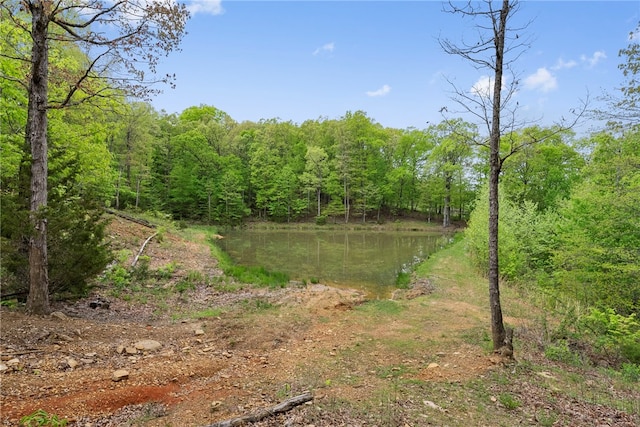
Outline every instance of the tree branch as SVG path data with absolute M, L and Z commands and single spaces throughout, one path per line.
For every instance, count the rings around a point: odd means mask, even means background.
M 231 419 L 210 424 L 204 427 L 231 427 L 240 426 L 248 423 L 252 423 L 260 421 L 268 417 L 287 412 L 300 405 L 312 400 L 313 396 L 309 391 L 300 395 L 288 399 L 273 407 L 260 410 L 253 414 L 246 415 Z

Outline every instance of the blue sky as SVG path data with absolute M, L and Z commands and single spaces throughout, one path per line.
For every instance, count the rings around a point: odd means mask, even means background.
M 186 2 L 192 12 L 181 51 L 163 59 L 159 72 L 177 74 L 177 89 L 167 89 L 151 101 L 157 109 L 172 113 L 202 104 L 213 105 L 238 121 L 276 118 L 297 123 L 322 117 L 339 118 L 349 111 L 363 110 L 374 120 L 386 127 L 421 129 L 444 118 L 438 111 L 445 106 L 451 111 L 458 107 L 451 100 L 453 89 L 448 80 L 466 94 L 489 74 L 488 70 L 478 70 L 460 58 L 443 53 L 437 38 L 447 38 L 453 42 L 475 39 L 474 20 L 442 12 L 443 3 L 436 1 L 230 1 L 192 0 Z M 518 25 L 530 21 L 521 38 L 530 41 L 530 46 L 512 65 L 522 83 L 516 95 L 521 117 L 546 125 L 566 116 L 588 94 L 593 102 L 605 92 L 612 92 L 623 83 L 618 52 L 629 44 L 629 33 L 635 30 L 640 19 L 640 1 L 523 1 L 516 17 Z

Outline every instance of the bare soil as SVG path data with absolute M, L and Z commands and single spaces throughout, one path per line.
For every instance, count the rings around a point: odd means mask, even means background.
M 18 425 L 19 419 L 40 409 L 83 427 L 114 426 L 203 426 L 271 406 L 291 396 L 310 390 L 315 400 L 284 415 L 269 418 L 255 425 L 327 426 L 332 425 L 606 425 L 627 426 L 638 425 L 638 415 L 558 392 L 552 401 L 553 381 L 533 371 L 506 381 L 504 388 L 519 399 L 519 409 L 508 408 L 493 378 L 511 378 L 509 373 L 529 369 L 492 353 L 478 337 L 487 323 L 486 310 L 476 295 L 450 284 L 436 287 L 434 294 L 390 304 L 391 309 L 400 307 L 401 314 L 386 313 L 384 300 L 379 306 L 366 304 L 363 293 L 320 285 L 293 285 L 283 289 L 261 289 L 248 285 L 214 286 L 210 283 L 227 284 L 203 236 L 187 240 L 167 231 L 160 240 L 152 239 L 143 253 L 150 257 L 150 270 L 161 269 L 174 262 L 177 266 L 171 278 L 157 285 L 170 288 L 195 271 L 210 280 L 184 292 L 169 292 L 143 300 L 138 298 L 116 298 L 109 288 L 97 287 L 89 297 L 73 302 L 55 303 L 53 308 L 63 316 L 28 317 L 18 308 L 2 308 L 0 350 L 2 356 L 0 425 Z M 116 217 L 109 228 L 114 247 L 136 253 L 152 230 Z M 142 340 L 155 340 L 162 345 L 156 350 L 135 350 L 135 344 Z M 488 414 L 472 414 L 478 406 L 473 400 L 480 393 Z M 526 331 L 526 320 L 512 315 L 508 321 Z M 129 373 L 125 379 L 113 381 L 114 371 L 124 369 Z M 533 352 L 525 356 L 530 365 L 540 357 Z M 495 424 L 486 421 L 496 411 Z M 553 424 L 542 422 L 545 413 Z

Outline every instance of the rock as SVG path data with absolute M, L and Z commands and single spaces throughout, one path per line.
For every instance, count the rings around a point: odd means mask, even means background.
M 112 381 L 117 382 L 128 378 L 129 377 L 129 373 L 127 370 L 121 369 L 113 372 L 112 377 Z
M 87 358 L 83 358 L 79 360 L 84 364 L 91 364 L 95 362 L 95 360 L 93 359 Z
M 14 366 L 19 365 L 20 361 L 18 358 L 13 358 L 9 360 L 5 363 L 9 366 Z
M 542 371 L 537 373 L 537 375 L 538 375 L 545 378 L 550 379 L 557 379 L 550 373 L 545 371 Z
M 8 370 L 8 366 L 2 363 L 0 363 L 0 372 L 4 372 L 4 371 Z
M 445 410 L 441 407 L 433 402 L 428 400 L 424 400 L 423 403 L 429 408 L 438 410 L 442 412 L 445 412 Z
M 76 360 L 72 358 L 68 358 L 66 361 L 69 368 L 73 369 L 76 368 L 79 364 Z
M 63 313 L 59 311 L 55 311 L 50 314 L 50 316 L 59 320 L 63 321 L 68 319 L 68 316 L 67 316 Z
M 194 332 L 194 334 L 197 336 L 206 334 L 205 333 L 203 329 L 196 329 Z
M 441 366 L 437 363 L 435 363 L 433 362 L 428 364 L 427 369 L 433 369 L 438 368 Z
M 89 307 L 93 309 L 100 308 L 105 309 L 109 309 L 110 305 L 109 301 L 106 300 L 101 298 L 97 298 L 89 303 Z
M 146 351 L 153 351 L 158 349 L 163 345 L 159 342 L 154 340 L 142 340 L 135 343 L 135 348 L 139 350 Z
M 56 334 L 56 337 L 60 340 L 69 342 L 74 340 L 73 338 L 65 334 Z
M 137 349 L 135 347 L 127 346 L 125 350 L 126 354 L 137 354 Z
M 116 349 L 116 351 L 118 354 L 122 354 L 124 352 L 125 348 L 123 345 L 118 345 Z

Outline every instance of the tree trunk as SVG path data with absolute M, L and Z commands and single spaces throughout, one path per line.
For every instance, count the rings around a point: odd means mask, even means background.
M 49 19 L 45 1 L 29 2 L 32 15 L 32 31 L 33 43 L 31 57 L 32 61 L 29 88 L 28 113 L 26 134 L 27 142 L 31 148 L 30 219 L 33 227 L 28 246 L 30 287 L 27 302 L 27 312 L 34 314 L 48 314 L 50 310 L 48 281 L 47 228 L 46 210 L 47 200 L 48 153 L 47 140 L 47 108 L 48 86 L 48 42 L 47 38 Z
M 500 129 L 501 95 L 503 71 L 503 60 L 505 39 L 506 23 L 510 8 L 509 0 L 503 0 L 499 21 L 495 27 L 495 45 L 496 49 L 495 76 L 493 91 L 492 125 L 490 139 L 490 148 L 489 205 L 489 219 L 488 230 L 489 236 L 488 259 L 488 272 L 491 316 L 492 338 L 494 350 L 500 349 L 504 344 L 506 333 L 503 321 L 500 298 L 499 283 L 498 231 L 499 210 L 498 187 L 500 170 L 502 166 L 500 156 Z
M 443 227 L 450 227 L 451 205 L 450 207 L 451 201 L 451 177 L 448 173 L 445 177 L 445 191 L 443 213 Z
M 139 206 L 140 191 L 141 181 L 141 177 L 142 176 L 138 175 L 136 185 L 136 195 L 135 208 L 137 209 Z
M 120 168 L 119 171 L 118 178 L 116 186 L 115 205 L 115 208 L 119 210 L 120 208 L 119 198 L 120 192 L 120 187 L 122 172 L 122 168 Z

